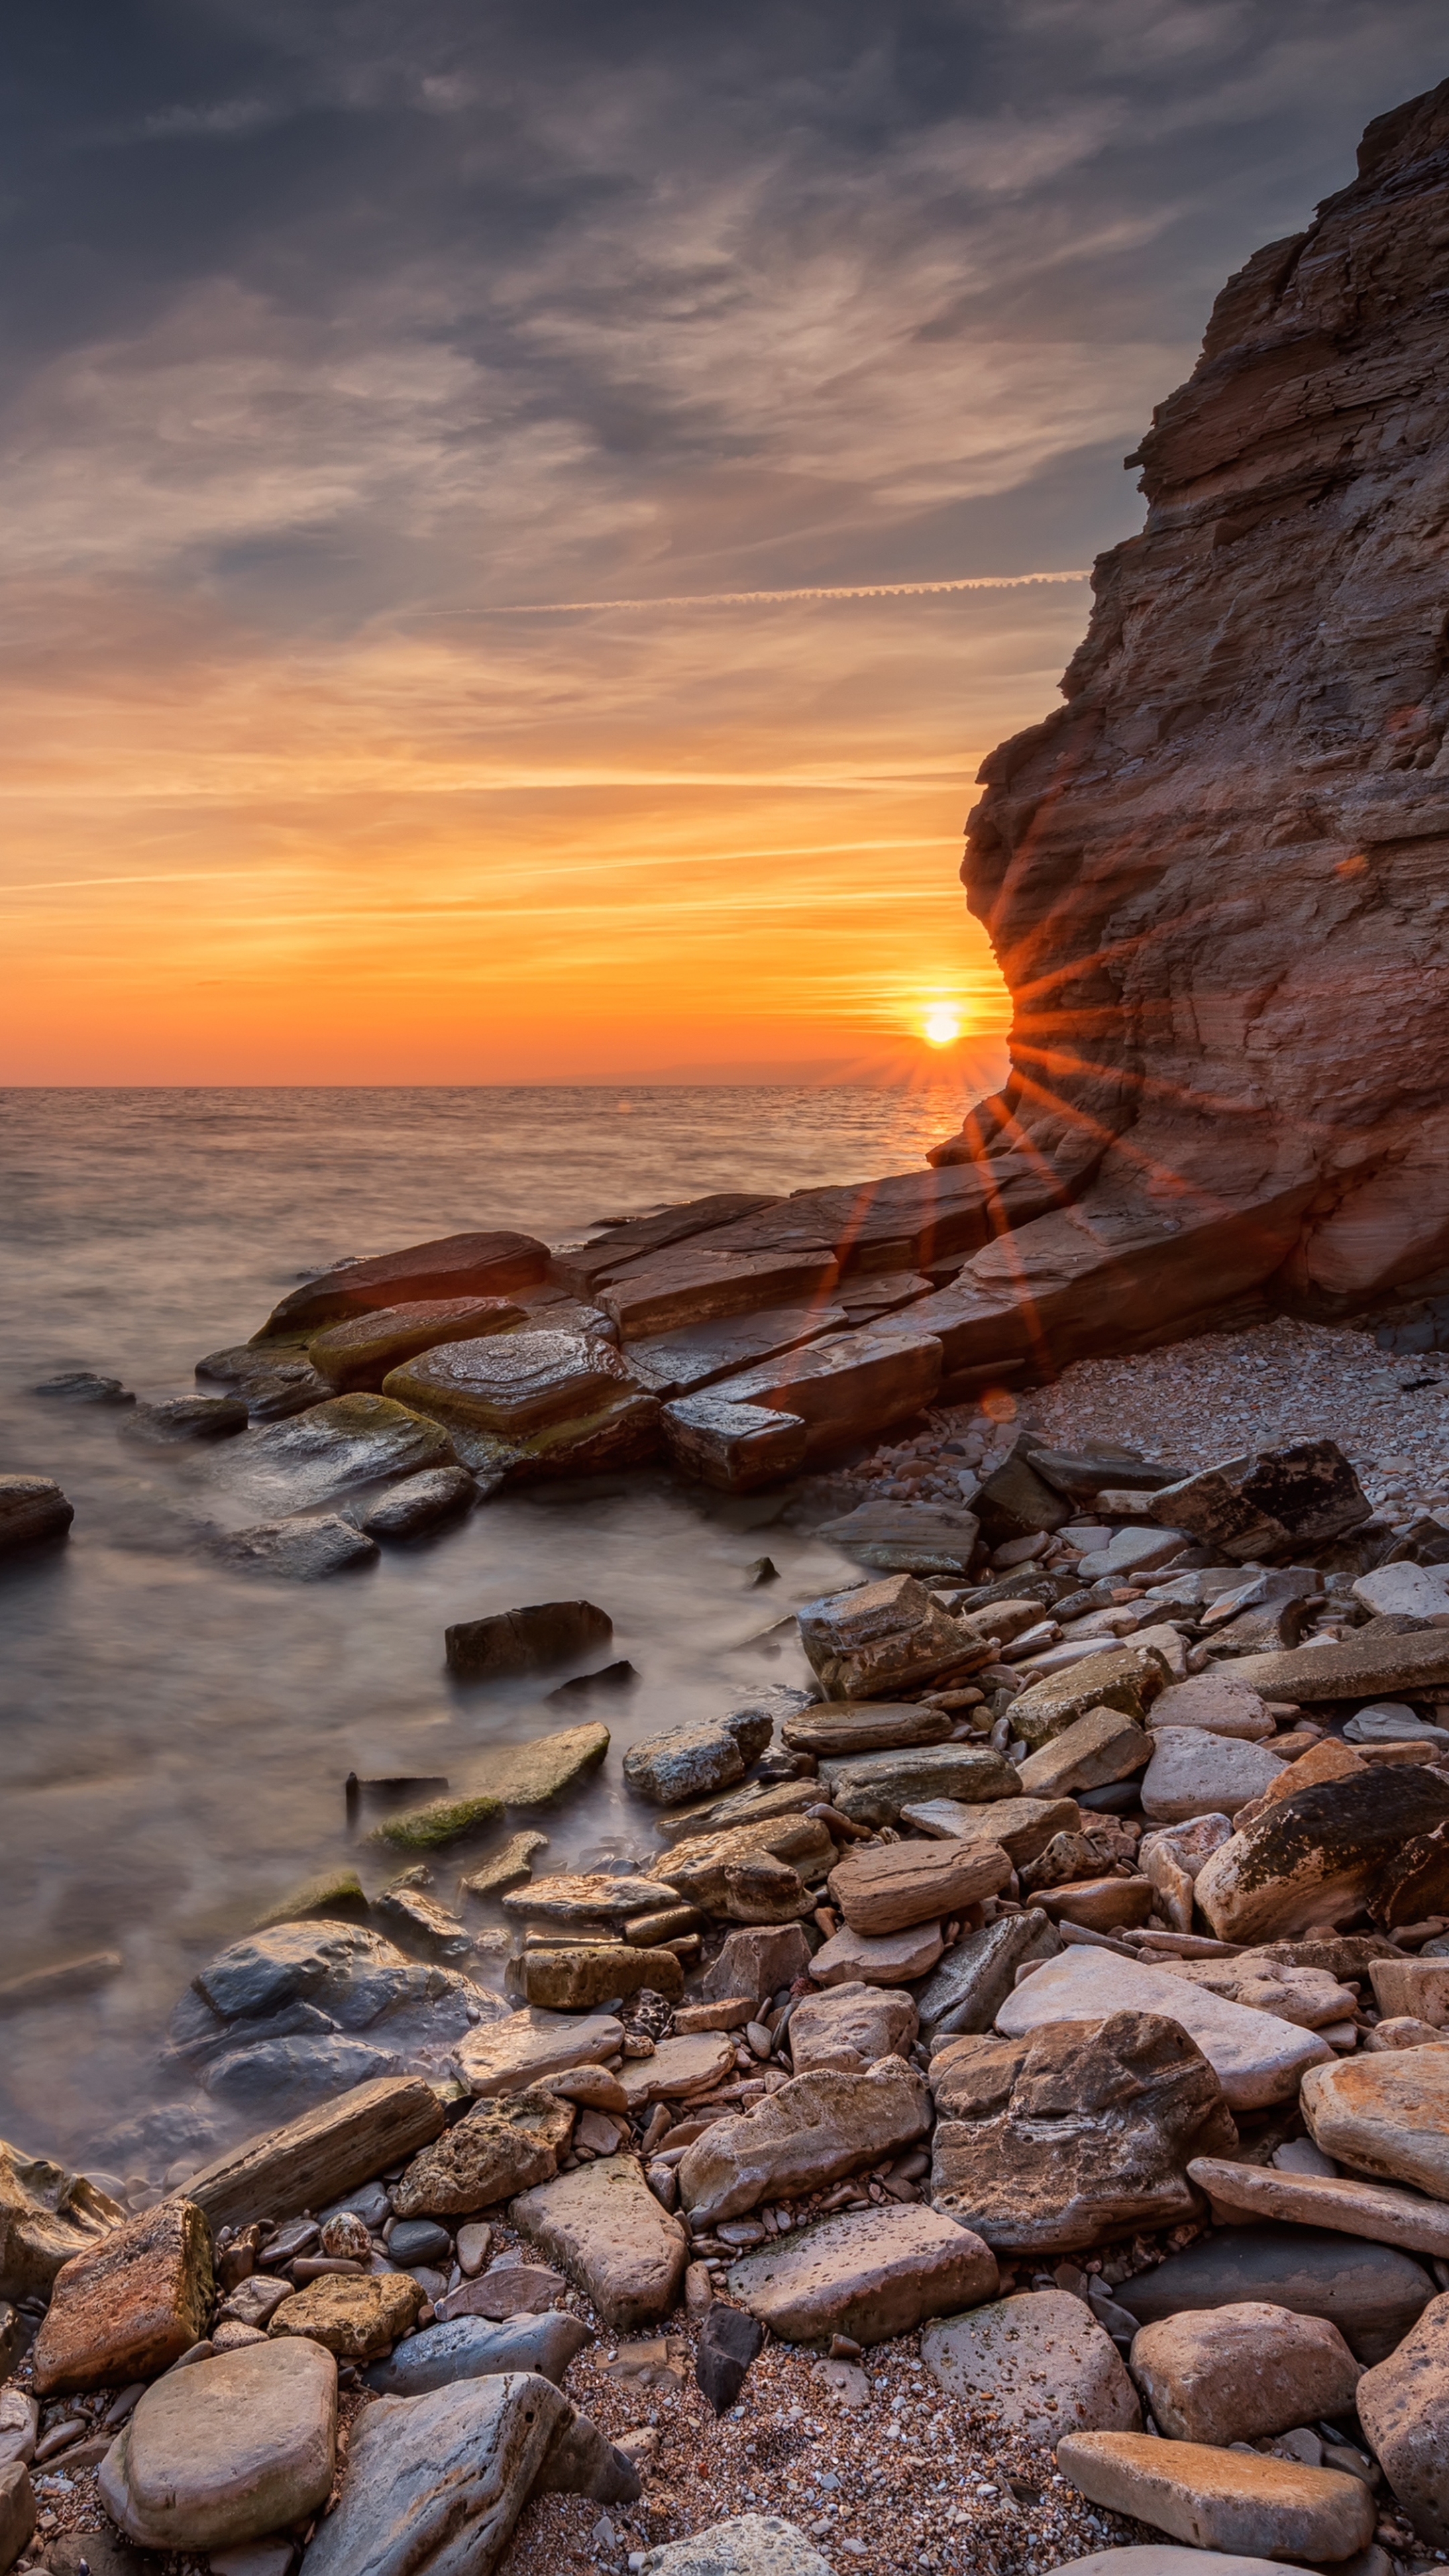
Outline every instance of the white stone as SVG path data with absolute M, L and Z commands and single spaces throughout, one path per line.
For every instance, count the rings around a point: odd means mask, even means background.
M 1137 1964 L 1102 1950 L 1073 1947 L 1038 1969 L 1004 2001 L 995 2026 L 1007 2036 L 1019 2036 L 1052 2023 L 1098 2020 L 1118 2011 L 1156 2013 L 1174 2021 L 1193 2038 L 1216 2072 L 1229 2108 L 1253 2108 L 1294 2097 L 1306 2069 L 1333 2061 L 1333 2049 L 1321 2037 L 1271 2015 L 1226 2000 L 1164 1970 Z
M 1152 1728 L 1156 1748 L 1142 1781 L 1141 1800 L 1144 1814 L 1156 1824 L 1182 1824 L 1207 1815 L 1234 1816 L 1239 1808 L 1263 1796 L 1286 1766 L 1264 1746 L 1209 1732 L 1201 1727 L 1166 1727 L 1159 1723 Z
M 1352 1585 L 1353 1594 L 1375 1614 L 1401 1614 L 1429 1620 L 1438 1625 L 1449 1624 L 1449 1566 L 1425 1567 L 1409 1563 L 1398 1563 L 1379 1567 L 1357 1578 Z

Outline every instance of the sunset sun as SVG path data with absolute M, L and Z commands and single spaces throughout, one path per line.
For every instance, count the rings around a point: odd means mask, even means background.
M 934 1046 L 946 1046 L 954 1043 L 960 1034 L 960 1019 L 948 1006 L 938 1005 L 931 1008 L 925 1020 L 923 1032 L 926 1041 Z

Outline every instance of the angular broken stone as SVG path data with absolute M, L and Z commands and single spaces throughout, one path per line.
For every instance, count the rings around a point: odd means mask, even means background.
M 1239 1679 L 1233 1665 L 1170 1684 L 1155 1702 L 1152 1712 L 1152 1728 L 1195 1727 L 1223 1736 L 1258 1741 L 1272 1736 L 1275 1724 L 1258 1692 Z
M 658 1400 L 638 1389 L 623 1359 L 609 1343 L 590 1335 L 536 1329 L 453 1343 L 432 1349 L 388 1372 L 385 1393 L 445 1429 L 474 1469 L 555 1471 L 580 1462 L 591 1445 L 606 1444 L 609 1463 L 623 1463 L 627 1455 L 645 1456 L 658 1443 Z
M 532 1880 L 528 1886 L 502 1897 L 503 1910 L 511 1916 L 535 1917 L 565 1925 L 586 1925 L 599 1922 L 619 1924 L 659 1909 L 661 1893 L 656 1882 L 633 1876 L 612 1876 L 605 1872 L 556 1874 Z M 537 1848 L 544 1838 L 530 1835 L 527 1839 Z
M 1121 1710 L 1095 1707 L 1018 1766 L 1023 1792 L 1031 1798 L 1049 1800 L 1130 1777 L 1146 1765 L 1153 1751 L 1153 1737 Z
M 538 1671 L 607 1646 L 613 1635 L 612 1619 L 590 1602 L 578 1600 L 540 1603 L 449 1626 L 444 1633 L 448 1667 L 461 1678 L 473 1681 L 495 1680 Z
M 797 1414 L 775 1412 L 762 1405 L 736 1401 L 716 1390 L 676 1399 L 665 1407 L 661 1423 L 669 1453 L 676 1470 L 726 1492 L 748 1493 L 776 1483 L 797 1472 L 804 1465 L 807 1442 L 806 1424 Z
M 803 1605 L 797 1614 L 802 1645 L 829 1698 L 854 1702 L 889 1697 L 892 1690 L 927 1681 L 951 1668 L 976 1668 L 994 1653 L 970 1630 L 943 1612 L 915 1577 L 900 1574 L 851 1591 L 824 1596 Z
M 1079 2021 L 1119 2012 L 1166 2016 L 1193 2038 L 1215 2071 L 1230 2109 L 1248 2109 L 1295 2097 L 1305 2072 L 1333 2059 L 1330 2045 L 1317 2035 L 1273 2016 L 1226 2000 L 1161 1968 L 1130 1961 L 1098 1948 L 1071 1948 L 1039 1969 L 1003 2003 L 997 2017 L 998 2028 L 1013 2037 L 1063 2021 Z
M 1449 2260 L 1449 2207 L 1414 2193 L 1346 2176 L 1233 2163 L 1219 2158 L 1203 2157 L 1189 2165 L 1190 2179 L 1211 2198 L 1214 2207 L 1237 2217 L 1293 2222 Z
M 721 1834 L 689 1838 L 649 1867 L 646 1875 L 673 1889 L 683 1901 L 723 1912 L 728 1904 L 728 1871 L 760 1852 L 788 1862 L 806 1881 L 821 1874 L 835 1856 L 835 1847 L 826 1824 L 810 1816 L 785 1816 L 731 1829 Z
M 1352 2019 L 1357 2003 L 1353 1992 L 1325 1970 L 1276 1961 L 1268 1951 L 1257 1950 L 1222 1959 L 1156 1957 L 1152 1963 L 1159 1971 L 1233 2002 L 1274 2016 L 1308 2030 L 1323 2030 Z
M 1325 2319 L 1304 2316 L 1265 2301 L 1247 2301 L 1167 2319 L 1141 2327 L 1132 2345 L 1132 2369 L 1162 2433 L 1174 2440 L 1224 2446 L 1280 2433 L 1296 2426 L 1351 2414 L 1362 2371 L 1336 2327 Z
M 1234 1675 L 1268 1700 L 1296 1704 L 1403 1696 L 1441 1698 L 1449 1694 L 1449 1630 L 1439 1627 L 1401 1633 L 1375 1621 L 1333 1645 L 1307 1644 L 1290 1651 L 1249 1655 L 1238 1659 Z
M 270 2338 L 306 2338 L 321 2345 L 342 2360 L 360 2363 L 377 2358 L 414 2327 L 424 2294 L 420 2283 L 405 2272 L 386 2272 L 364 2276 L 324 2275 L 308 2283 L 276 2308 L 266 2330 Z
M 918 1703 L 881 1701 L 856 1704 L 833 1703 L 808 1709 L 782 1722 L 781 1737 L 789 1748 L 821 1757 L 851 1758 L 856 1755 L 945 1741 L 954 1725 L 949 1712 Z
M 701 1991 L 706 2000 L 716 2001 L 740 1994 L 759 2002 L 808 1972 L 811 1950 L 799 1925 L 775 1927 L 757 1927 L 730 1932 L 702 1982 Z
M 930 2099 L 923 2079 L 899 2057 L 886 2057 L 864 2075 L 825 2071 L 797 2076 L 742 2115 L 718 2120 L 686 2151 L 677 2169 L 681 2201 L 696 2222 L 710 2224 L 746 2213 L 767 2198 L 825 2185 L 913 2145 L 930 2127 Z
M 1380 2053 L 1310 2069 L 1303 2083 L 1301 2106 L 1311 2137 L 1324 2153 L 1362 2173 L 1414 2185 L 1440 2201 L 1449 2201 L 1449 2051 L 1429 2047 Z
M 1196 2205 L 1186 2166 L 1198 2152 L 1223 2152 L 1237 2137 L 1217 2079 L 1198 2046 L 1175 2024 L 1152 2012 L 1119 2011 L 1094 2022 L 1055 2023 L 1025 2039 L 970 2035 L 948 2040 L 933 2055 L 930 2078 L 938 2115 L 932 2166 L 932 2204 L 976 2232 L 999 2253 L 1068 2252 L 1130 2228 L 1168 2227 L 1191 2215 Z
M 690 1797 L 703 1796 L 737 1781 L 768 1745 L 774 1727 L 770 1714 L 747 1708 L 719 1719 L 671 1729 L 636 1741 L 624 1756 L 624 1780 L 635 1794 L 663 1806 L 673 1806 Z
M 652 2056 L 625 2062 L 618 2079 L 631 2112 L 660 2100 L 682 2101 L 711 2089 L 734 2074 L 734 2052 L 727 2034 L 717 2029 L 678 2034 L 657 2044 Z
M 444 2128 L 444 2110 L 437 2092 L 421 2076 L 399 2076 L 365 2084 L 290 2123 L 243 2142 L 186 2179 L 186 2195 L 204 2210 L 213 2228 L 246 2222 L 254 2212 L 323 2208 L 394 2162 L 400 2163 Z
M 417 1300 L 497 1295 L 542 1281 L 550 1259 L 546 1245 L 520 1234 L 475 1232 L 443 1238 L 397 1252 L 355 1261 L 306 1281 L 279 1304 L 268 1319 L 258 1343 L 316 1329 L 342 1317 Z
M 392 2207 L 399 2217 L 470 2214 L 554 2176 L 575 2122 L 572 2107 L 541 2087 L 530 2087 L 481 2102 L 412 2160 L 392 2193 Z
M 1036 1473 L 1029 1457 L 1018 1445 L 1004 1463 L 983 1479 L 973 1500 L 986 1544 L 991 1548 L 1040 1532 L 1054 1532 L 1071 1518 L 1071 1508 L 1057 1490 Z
M 680 2221 L 665 2212 L 648 2186 L 636 2158 L 621 2154 L 581 2166 L 527 2192 L 511 2204 L 510 2219 L 586 2294 L 608 2326 L 628 2332 L 669 2314 L 679 2301 L 689 2243 Z
M 849 1319 L 843 1307 L 826 1304 L 775 1305 L 746 1315 L 724 1317 L 629 1341 L 628 1358 L 629 1371 L 643 1388 L 667 1402 L 698 1393 L 715 1383 L 827 1334 L 849 1330 Z
M 617 1943 L 541 1948 L 524 1953 L 521 1964 L 521 1985 L 529 2005 L 560 2011 L 587 2010 L 648 1988 L 673 2000 L 683 1995 L 683 1970 L 678 1955 L 670 1950 L 636 1948 Z
M 867 2346 L 913 2331 L 924 2319 L 949 2316 L 995 2294 L 999 2281 L 995 2258 L 976 2235 L 920 2206 L 885 2205 L 868 2211 L 843 2212 L 783 2236 L 736 2261 L 729 2275 L 729 2291 L 776 2336 L 788 2342 L 817 2343 L 839 2333 Z
M 455 2052 L 465 2082 L 476 2096 L 485 2097 L 516 2093 L 539 2082 L 546 2075 L 579 2066 L 603 2063 L 619 2051 L 624 2037 L 623 2024 L 612 2016 L 598 2014 L 580 2017 L 549 2014 L 525 2009 L 485 2028 L 468 2033 Z
M 1142 1812 L 1156 1824 L 1180 1824 L 1205 1815 L 1235 1816 L 1238 1809 L 1270 1792 L 1286 1767 L 1267 1747 L 1209 1731 L 1201 1726 L 1171 1727 L 1163 1725 L 1154 1713 L 1152 1758 L 1141 1785 Z
M 1011 1724 L 1018 1738 L 1034 1751 L 1046 1745 L 1094 1708 L 1110 1706 L 1143 1725 L 1148 1710 L 1168 1679 L 1157 1659 L 1132 1647 L 1107 1647 L 1059 1673 L 1030 1683 L 1011 1703 Z
M 1111 2431 L 1068 2435 L 1057 2449 L 1058 2470 L 1092 2502 L 1150 2524 L 1200 2548 L 1292 2557 L 1318 2563 L 1351 2557 L 1371 2541 L 1377 2512 L 1370 2490 L 1355 2477 L 1260 2454 L 1158 2439 L 1144 2434 Z
M 90 2249 L 72 2257 L 57 2274 L 33 2350 L 34 2384 L 38 2395 L 72 2394 L 158 2376 L 205 2335 L 213 2300 L 210 2230 L 202 2210 L 187 2198 L 174 2197 L 116 2227 Z
M 940 1959 L 944 1946 L 941 1922 L 937 1920 L 886 1935 L 868 1936 L 845 1928 L 828 1939 L 815 1954 L 810 1972 L 817 1983 L 830 1986 L 851 1980 L 892 1988 L 925 1975 Z
M 0 2140 L 0 2296 L 8 2300 L 45 2300 L 61 2267 L 76 2256 L 92 2251 L 126 2216 L 121 2206 L 83 2176 L 42 2158 L 27 2157 L 14 2147 Z
M 1348 1922 L 1366 1905 L 1384 1923 L 1421 1921 L 1441 1897 L 1449 1908 L 1449 1782 L 1425 1767 L 1411 1765 L 1373 1766 L 1366 1775 L 1326 1781 L 1280 1797 L 1212 1856 L 1196 1879 L 1195 1900 L 1218 1938 L 1244 1942 L 1290 1936 L 1312 1925 Z
M 627 1343 L 806 1300 L 825 1299 L 837 1279 L 837 1264 L 825 1248 L 779 1253 L 727 1253 L 692 1245 L 665 1251 L 603 1289 L 600 1301 Z
M 957 1942 L 918 1989 L 915 2000 L 922 2030 L 936 2040 L 949 2035 L 988 2032 L 1004 1999 L 1013 1989 L 1017 1969 L 1027 1958 L 1056 1955 L 1061 1946 L 1059 1937 L 1039 1908 L 1029 1908 L 1019 1915 L 1006 1916 Z
M 1378 2010 L 1385 2016 L 1412 2015 L 1440 2029 L 1449 2023 L 1449 1958 L 1419 1958 L 1415 1959 L 1377 1960 L 1370 1963 L 1369 1973 Z
M 789 2043 L 792 2067 L 796 2075 L 828 2068 L 859 2073 L 889 2055 L 905 2056 L 917 2036 L 917 2010 L 909 1994 L 856 1980 L 836 1985 L 822 1995 L 806 1996 L 796 2004 L 789 2025 Z
M 659 1814 L 654 1820 L 654 1831 L 673 1844 L 698 1835 L 728 1832 L 740 1825 L 805 1814 L 821 1800 L 821 1790 L 815 1777 L 780 1780 L 755 1779 L 722 1797 Z
M 996 2431 L 1054 2443 L 1066 2432 L 1140 2429 L 1141 2413 L 1138 2398 L 1114 2343 L 1083 2300 L 1059 2289 L 1018 2293 L 931 2325 L 921 2337 L 922 2361 L 948 2393 L 972 2405 L 989 2407 Z
M 574 2410 L 559 2390 L 542 2377 L 520 2374 L 452 2383 L 410 2400 L 383 2398 L 365 2409 L 352 2436 L 340 2502 L 321 2522 L 303 2562 L 309 2576 L 361 2576 L 376 2565 L 380 2533 L 406 2532 L 410 2565 L 423 2569 L 461 2565 L 489 2571 L 496 2563 L 559 2435 L 574 2421 Z
M 435 2303 L 435 2316 L 445 2324 L 469 2315 L 496 2323 L 549 2309 L 567 2286 L 562 2275 L 548 2266 L 503 2258 L 480 2277 L 467 2279 Z
M 1113 2295 L 1118 2304 L 1144 2324 L 1189 2310 L 1217 2309 L 1236 2302 L 1265 2300 L 1301 2315 L 1325 2317 L 1335 2324 L 1358 2361 L 1379 2362 L 1399 2344 L 1435 2292 L 1430 2274 L 1408 2254 L 1381 2243 L 1355 2242 L 1341 2234 L 1296 2226 L 1252 2224 L 1221 2229 L 1118 2286 Z
M 749 2367 L 764 2345 L 764 2328 L 743 2310 L 712 2302 L 699 2332 L 696 2356 L 696 2380 L 718 2418 L 736 2402 Z
M 1155 1521 L 1189 1530 L 1193 1537 L 1234 1562 L 1272 1558 L 1298 1547 L 1318 1547 L 1369 1520 L 1372 1511 L 1348 1459 L 1333 1441 L 1324 1438 L 1263 1451 L 1199 1473 L 1155 1493 L 1148 1508 Z
M 1356 2408 L 1373 2451 L 1420 2539 L 1437 2551 L 1449 2546 L 1449 2296 L 1432 2299 L 1399 2348 L 1366 2373 L 1358 2384 Z
M 742 1490 L 761 1481 L 748 1425 L 789 1427 L 788 1466 L 775 1466 L 775 1475 L 829 1453 L 844 1440 L 877 1435 L 913 1415 L 934 1398 L 941 1376 L 941 1345 L 929 1334 L 898 1330 L 888 1334 L 868 1328 L 818 1340 L 723 1380 L 709 1393 L 682 1398 L 666 1406 L 661 1420 L 666 1444 L 678 1467 L 716 1486 Z
M 977 1543 L 978 1521 L 970 1510 L 953 1511 L 909 1503 L 902 1505 L 867 1502 L 843 1517 L 820 1526 L 815 1536 L 879 1572 L 906 1572 L 917 1575 L 953 1575 L 966 1580 Z
M 313 1367 L 335 1392 L 379 1391 L 389 1370 L 434 1347 L 509 1332 L 527 1322 L 525 1309 L 506 1297 L 418 1300 L 361 1314 L 330 1326 L 311 1337 L 307 1355 Z
M 1002 1797 L 988 1804 L 969 1806 L 956 1799 L 940 1798 L 914 1802 L 900 1809 L 900 1821 L 929 1836 L 950 1840 L 962 1845 L 997 1845 L 1018 1870 L 1035 1861 L 1058 1836 L 1076 1833 L 1081 1813 L 1073 1798 Z
M 291 1418 L 256 1427 L 222 1445 L 210 1471 L 229 1493 L 278 1514 L 308 1510 L 342 1496 L 356 1486 L 398 1478 L 456 1463 L 446 1434 L 403 1404 L 373 1393 L 335 1397 Z
M 962 1806 L 986 1806 L 1015 1797 L 1019 1776 L 1003 1756 L 985 1745 L 943 1743 L 901 1748 L 822 1762 L 820 1774 L 831 1804 L 852 1821 L 878 1826 L 897 1822 L 906 1806 L 918 1806 L 928 1801 L 951 1800 Z
M 251 2542 L 320 2510 L 332 2488 L 336 2439 L 336 2363 L 318 2342 L 301 2339 L 291 2343 L 257 2342 L 168 2373 L 145 2391 L 101 2465 L 98 2483 L 105 2510 L 130 2539 L 160 2551 L 207 2552 Z
M 887 1935 L 954 1913 L 1005 1888 L 1013 1867 L 1005 1852 L 993 1843 L 925 1842 L 913 1840 L 848 1853 L 829 1874 L 829 1894 L 852 1932 L 871 1937 Z

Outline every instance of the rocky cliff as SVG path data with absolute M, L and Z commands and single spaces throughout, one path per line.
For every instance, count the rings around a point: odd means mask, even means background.
M 1016 999 L 1009 1086 L 932 1160 L 959 1161 L 1012 1146 L 1038 1152 L 1077 1198 L 970 1264 L 959 1291 L 1027 1311 L 1022 1331 L 1058 1355 L 1194 1320 L 1247 1290 L 1307 1311 L 1337 1313 L 1433 1280 L 1449 1266 L 1449 946 L 1449 82 L 1368 126 L 1355 182 L 1327 201 L 1305 233 L 1261 249 L 1218 296 L 1196 371 L 1158 410 L 1136 456 L 1149 506 L 1144 531 L 1098 560 L 1091 626 L 1062 683 L 1066 703 L 986 761 L 962 874 Z

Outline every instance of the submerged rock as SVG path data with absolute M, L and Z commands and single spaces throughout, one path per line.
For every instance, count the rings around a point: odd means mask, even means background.
M 589 1335 L 537 1329 L 449 1344 L 432 1350 L 388 1372 L 385 1394 L 445 1427 L 460 1458 L 491 1482 L 566 1473 L 586 1473 L 643 1460 L 658 1446 L 659 1401 L 638 1388 L 621 1356 L 606 1342 Z
M 260 1523 L 245 1529 L 210 1534 L 207 1551 L 218 1561 L 241 1570 L 303 1581 L 319 1580 L 376 1564 L 379 1552 L 376 1542 L 349 1521 L 335 1514 Z
M 358 1394 L 333 1398 L 291 1418 L 248 1431 L 220 1452 L 213 1472 L 231 1494 L 275 1512 L 294 1512 L 324 1505 L 356 1487 L 455 1464 L 446 1434 L 402 1405 L 380 1395 Z
M 74 1508 L 55 1481 L 38 1475 L 8 1473 L 0 1476 L 0 1555 L 64 1539 L 74 1519 Z

